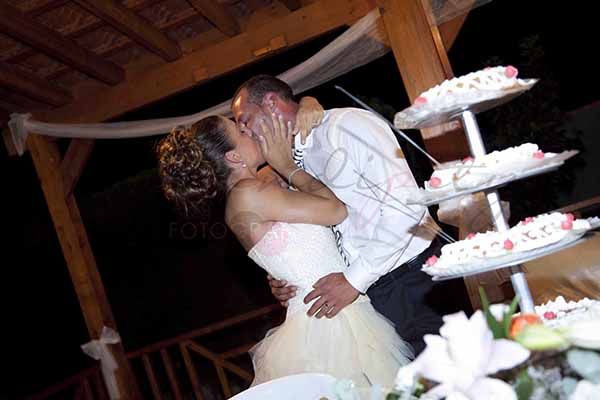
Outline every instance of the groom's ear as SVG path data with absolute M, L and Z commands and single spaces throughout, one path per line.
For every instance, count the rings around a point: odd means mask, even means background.
M 270 112 L 273 113 L 276 111 L 277 107 L 277 103 L 278 97 L 276 93 L 272 92 L 267 92 L 263 97 L 262 105 Z

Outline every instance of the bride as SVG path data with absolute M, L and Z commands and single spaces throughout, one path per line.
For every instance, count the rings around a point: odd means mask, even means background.
M 242 135 L 233 121 L 213 115 L 198 122 L 189 128 L 175 128 L 158 146 L 159 167 L 165 196 L 186 210 L 197 206 L 202 202 L 222 194 L 226 200 L 225 220 L 252 260 L 275 278 L 286 281 L 298 288 L 298 295 L 289 301 L 285 323 L 270 331 L 251 351 L 255 374 L 253 385 L 284 376 L 308 372 L 327 373 L 341 379 L 352 379 L 357 385 L 366 386 L 374 383 L 391 388 L 397 369 L 408 362 L 413 352 L 398 336 L 391 324 L 373 308 L 367 296 L 361 296 L 333 318 L 308 317 L 306 312 L 310 306 L 301 301 L 318 279 L 330 273 L 343 271 L 345 265 L 337 249 L 334 235 L 329 226 L 340 223 L 347 215 L 345 206 L 330 189 L 294 164 L 291 153 L 292 127 L 273 116 L 269 124 L 262 123 L 262 134 L 257 142 L 247 135 Z M 279 179 L 266 182 L 258 178 L 257 169 L 266 162 L 279 174 Z

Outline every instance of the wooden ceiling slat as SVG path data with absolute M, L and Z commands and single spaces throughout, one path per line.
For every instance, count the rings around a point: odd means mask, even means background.
M 70 0 L 49 0 L 39 5 L 24 12 L 31 17 L 36 17 L 40 15 L 53 10 L 67 4 Z
M 23 13 L 4 2 L 0 2 L 0 31 L 39 50 L 44 53 L 86 74 L 103 82 L 113 85 L 123 81 L 125 77 L 125 71 L 117 65 L 80 46 L 75 42 L 61 35 L 55 31 L 28 17 Z
M 14 91 L 0 88 L 0 99 L 2 99 L 6 102 L 10 103 L 14 105 L 11 111 L 14 110 L 27 111 L 42 110 L 47 108 L 47 105 L 33 100 Z
M 40 101 L 44 103 L 56 106 L 61 106 L 71 101 L 72 99 L 71 95 L 66 91 L 49 83 L 47 80 L 40 78 L 31 73 L 28 73 L 4 62 L 0 62 L 0 85 L 10 88 L 22 93 L 27 96 Z
M 0 98 L 0 113 L 1 115 L 3 110 L 8 116 L 8 113 L 15 112 L 22 112 L 24 111 L 21 106 L 12 103 Z
M 302 4 L 300 0 L 280 0 L 290 11 L 294 11 L 302 7 Z
M 116 29 L 135 42 L 161 57 L 167 61 L 173 61 L 178 59 L 182 56 L 182 52 L 178 44 L 170 39 L 157 28 L 149 22 L 127 8 L 113 0 L 74 0 L 81 6 Z
M 368 13 L 373 8 L 369 0 L 319 0 L 283 17 L 275 19 L 264 25 L 216 44 L 191 53 L 174 62 L 161 65 L 129 76 L 128 81 L 114 87 L 89 87 L 85 90 L 74 90 L 78 97 L 73 103 L 52 111 L 35 113 L 36 118 L 47 122 L 78 123 L 105 121 L 190 88 L 198 84 L 229 73 L 264 58 L 253 55 L 253 50 L 266 46 L 275 36 L 284 36 L 289 48 L 333 30 L 351 24 Z M 205 72 L 201 82 L 193 72 L 201 70 Z M 97 102 L 97 98 L 102 98 L 103 102 Z
M 159 25 L 159 29 L 166 31 L 182 25 L 199 17 L 195 11 L 189 9 L 176 16 L 163 24 Z M 126 39 L 121 41 L 115 41 L 112 45 L 101 50 L 99 54 L 105 57 L 109 57 L 118 52 L 127 49 L 135 44 L 130 40 Z M 53 80 L 58 78 L 71 71 L 70 68 L 63 66 L 45 76 L 48 79 Z
M 189 4 L 193 7 L 219 29 L 223 33 L 231 37 L 239 34 L 241 30 L 239 23 L 230 12 L 226 9 L 224 5 L 212 0 L 187 0 Z
M 84 23 L 78 27 L 63 35 L 69 38 L 74 39 L 96 30 L 106 25 L 103 20 L 95 20 Z M 133 12 L 135 12 L 151 6 L 163 0 L 130 0 L 124 4 Z M 7 59 L 6 61 L 12 64 L 20 63 L 29 58 L 37 54 L 37 51 L 33 49 L 27 49 Z

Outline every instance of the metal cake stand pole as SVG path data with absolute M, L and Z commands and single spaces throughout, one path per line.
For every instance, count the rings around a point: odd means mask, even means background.
M 519 297 L 519 304 L 522 313 L 530 313 L 534 312 L 534 304 L 530 290 L 521 266 L 520 265 L 511 267 L 511 281 L 514 291 Z M 461 117 L 472 154 L 473 157 L 479 157 L 486 154 L 485 147 L 482 138 L 474 113 L 468 110 L 461 113 Z M 486 194 L 487 199 L 491 212 L 496 230 L 500 232 L 507 231 L 509 227 L 502 211 L 501 206 L 500 199 L 497 191 L 493 191 Z

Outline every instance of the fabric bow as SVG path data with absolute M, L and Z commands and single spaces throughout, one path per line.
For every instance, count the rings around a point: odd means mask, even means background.
M 116 331 L 108 327 L 104 326 L 99 339 L 91 341 L 85 344 L 81 345 L 83 352 L 96 360 L 100 360 L 101 365 L 101 369 L 108 392 L 111 400 L 120 398 L 120 396 L 115 374 L 114 372 L 118 367 L 117 363 L 107 344 L 115 344 L 120 342 L 120 336 Z

